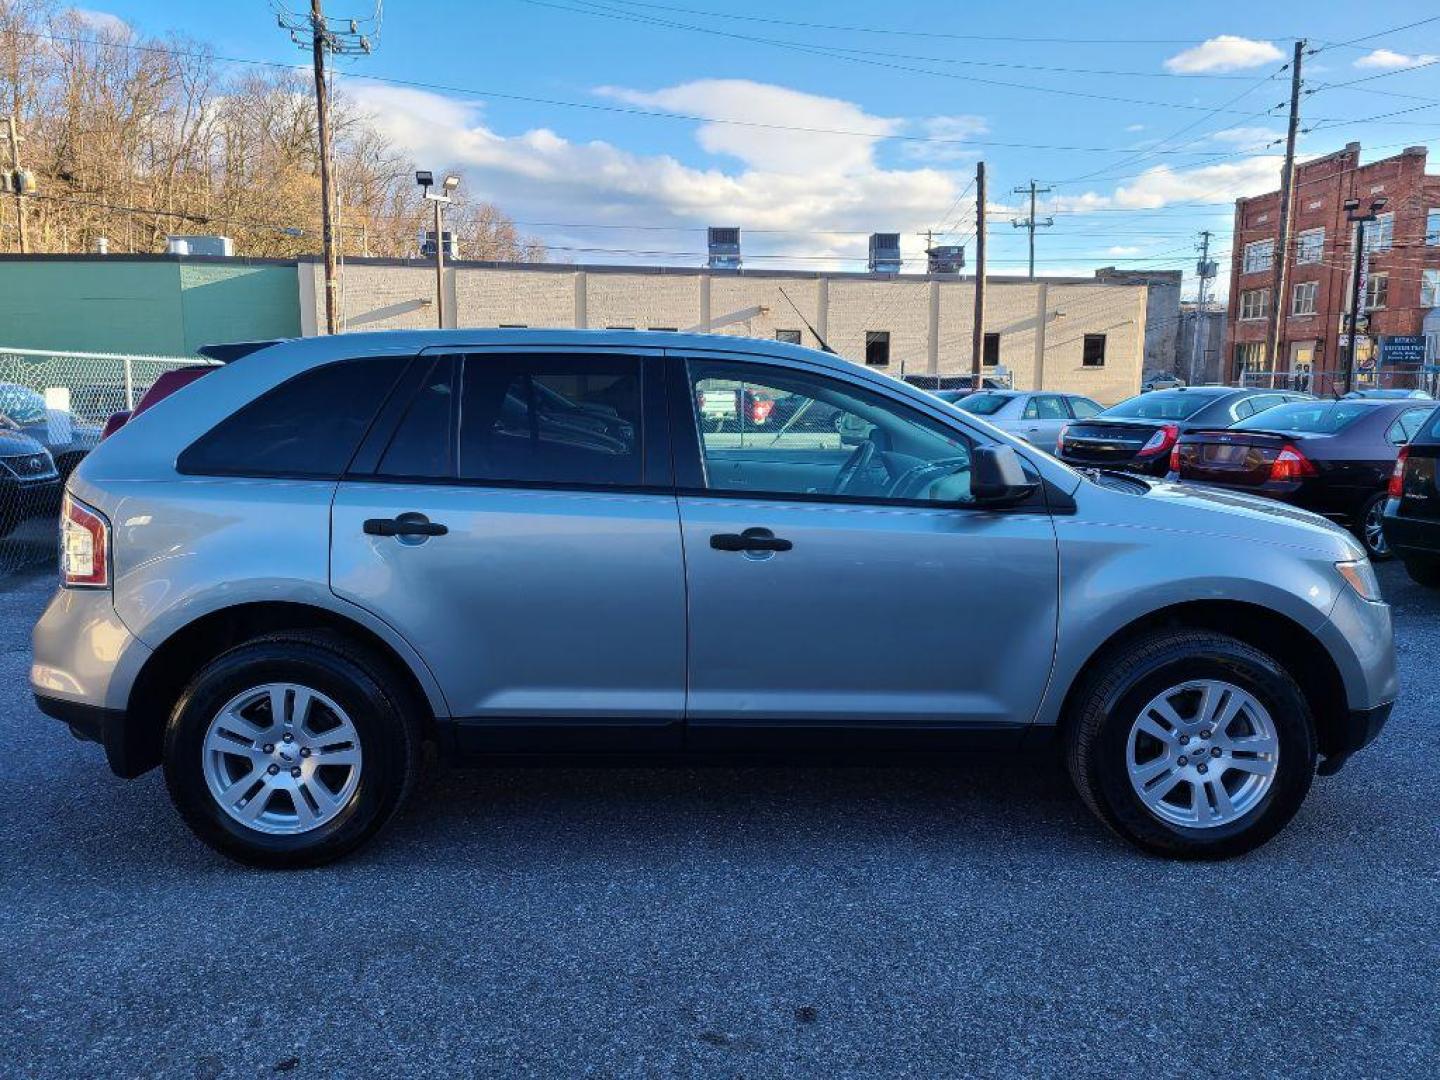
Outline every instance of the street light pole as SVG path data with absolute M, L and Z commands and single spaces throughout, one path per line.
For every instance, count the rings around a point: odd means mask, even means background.
M 1347 393 L 1354 389 L 1356 361 L 1357 333 L 1362 301 L 1362 276 L 1365 263 L 1365 224 L 1376 220 L 1378 213 L 1389 201 L 1385 198 L 1373 199 L 1367 213 L 1359 214 L 1360 200 L 1351 198 L 1342 205 L 1347 213 L 1347 221 L 1356 224 L 1355 245 L 1355 259 L 1352 277 L 1350 316 L 1345 384 Z
M 434 204 L 434 233 L 437 327 L 443 329 L 445 325 L 445 308 L 443 234 L 443 206 L 452 201 L 451 193 L 458 187 L 459 178 L 453 174 L 445 176 L 439 192 L 433 191 L 434 177 L 430 171 L 416 171 L 416 182 L 422 189 L 423 197 Z

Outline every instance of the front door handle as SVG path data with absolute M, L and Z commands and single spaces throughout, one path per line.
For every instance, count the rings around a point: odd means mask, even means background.
M 395 518 L 378 518 L 366 519 L 363 524 L 363 532 L 368 535 L 383 536 L 416 537 L 442 536 L 448 534 L 448 527 L 442 524 L 430 521 L 422 515 L 412 513 L 401 515 Z
M 791 541 L 776 537 L 768 528 L 752 527 L 738 534 L 732 533 L 723 533 L 713 534 L 710 539 L 710 546 L 715 550 L 738 552 L 782 552 L 789 551 L 794 547 Z

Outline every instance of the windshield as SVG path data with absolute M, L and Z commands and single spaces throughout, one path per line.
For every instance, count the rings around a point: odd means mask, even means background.
M 1122 402 L 1099 414 L 1101 418 L 1143 419 L 1176 421 L 1188 419 L 1224 395 L 1224 391 L 1217 393 L 1199 393 L 1189 390 L 1175 390 L 1145 393 Z
M 43 396 L 34 390 L 14 384 L 0 385 L 0 415 L 8 418 L 16 424 L 27 425 L 41 423 L 46 420 L 47 412 Z
M 956 407 L 972 414 L 985 416 L 994 415 L 1011 399 L 1008 395 L 989 393 L 976 393 L 955 402 Z
M 1334 433 L 1349 425 L 1374 407 L 1356 401 L 1309 401 L 1284 404 L 1262 412 L 1232 425 L 1235 430 L 1273 430 L 1308 433 Z

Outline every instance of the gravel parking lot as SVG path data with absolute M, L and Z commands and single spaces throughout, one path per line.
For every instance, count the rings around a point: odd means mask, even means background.
M 1380 573 L 1397 619 L 1404 695 L 1382 740 L 1332 779 L 1320 778 L 1297 820 L 1255 855 L 1223 865 L 1178 865 L 1139 856 L 1095 824 L 1050 761 L 980 760 L 951 768 L 506 769 L 431 773 L 396 826 L 347 863 L 301 874 L 248 871 L 226 863 L 193 840 L 172 811 L 158 773 L 127 784 L 108 773 L 99 748 L 78 742 L 33 707 L 26 685 L 30 629 L 53 585 L 47 575 L 0 588 L 0 1075 L 38 1076 L 503 1075 L 1219 1075 L 1223 1074 L 1432 1075 L 1440 1049 L 1440 784 L 1433 754 L 1440 697 L 1440 602 L 1388 565 Z

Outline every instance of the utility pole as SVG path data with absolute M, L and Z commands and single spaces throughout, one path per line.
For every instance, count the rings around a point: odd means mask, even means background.
M 1367 212 L 1360 214 L 1360 200 L 1355 198 L 1347 199 L 1343 205 L 1347 213 L 1347 221 L 1355 225 L 1355 258 L 1351 290 L 1350 319 L 1345 384 L 1346 393 L 1354 389 L 1356 360 L 1357 332 L 1361 314 L 1362 298 L 1366 288 L 1368 254 L 1365 240 L 1366 224 L 1376 220 L 1379 212 L 1388 204 L 1388 198 L 1380 197 L 1372 200 Z
M 13 193 L 18 230 L 20 253 L 28 253 L 28 239 L 27 224 L 24 211 L 24 197 L 27 181 L 27 175 L 22 169 L 20 161 L 20 137 L 18 133 L 16 116 L 12 113 L 7 119 L 7 125 L 12 171 L 7 186 Z
M 981 388 L 981 381 L 984 335 L 986 268 L 986 171 L 984 161 L 979 161 L 976 167 L 976 219 L 977 223 L 976 244 L 976 268 L 972 341 L 972 388 L 977 391 Z
M 1029 257 L 1028 264 L 1028 278 L 1033 281 L 1035 277 L 1035 234 L 1037 228 L 1053 226 L 1053 217 L 1048 217 L 1042 222 L 1037 222 L 1036 211 L 1036 196 L 1040 193 L 1050 193 L 1053 189 L 1047 188 L 1038 188 L 1035 179 L 1030 180 L 1028 187 L 1018 187 L 1011 190 L 1014 194 L 1029 194 L 1029 218 L 1012 220 L 1012 226 L 1028 228 Z
M 327 53 L 342 54 L 371 53 L 370 36 L 361 32 L 359 20 L 345 20 L 333 25 L 325 18 L 322 0 L 311 0 L 308 18 L 281 8 L 277 15 L 279 26 L 289 31 L 294 44 L 311 50 L 315 85 L 322 207 L 322 239 L 325 281 L 325 309 L 327 333 L 334 334 L 339 331 L 339 287 L 333 214 L 334 206 L 330 128 L 330 98 L 325 63 Z M 378 31 L 378 8 L 375 27 Z
M 1187 373 L 1187 383 L 1193 386 L 1195 382 L 1195 373 L 1196 359 L 1199 354 L 1202 329 L 1205 314 L 1209 281 L 1215 276 L 1216 266 L 1209 260 L 1208 253 L 1212 232 L 1208 230 L 1201 230 L 1200 256 L 1197 266 L 1197 274 L 1199 281 L 1193 338 L 1189 365 Z M 1208 332 L 1206 338 L 1208 345 Z
M 1304 39 L 1295 41 L 1291 66 L 1291 90 L 1285 154 L 1281 182 L 1277 250 L 1274 257 L 1270 314 L 1267 336 L 1267 351 L 1270 363 L 1272 388 L 1280 363 L 1280 351 L 1284 321 L 1289 308 L 1287 301 L 1288 267 L 1290 258 L 1292 211 L 1295 165 L 1295 150 L 1299 124 L 1299 111 L 1302 86 L 1302 61 L 1306 43 Z

